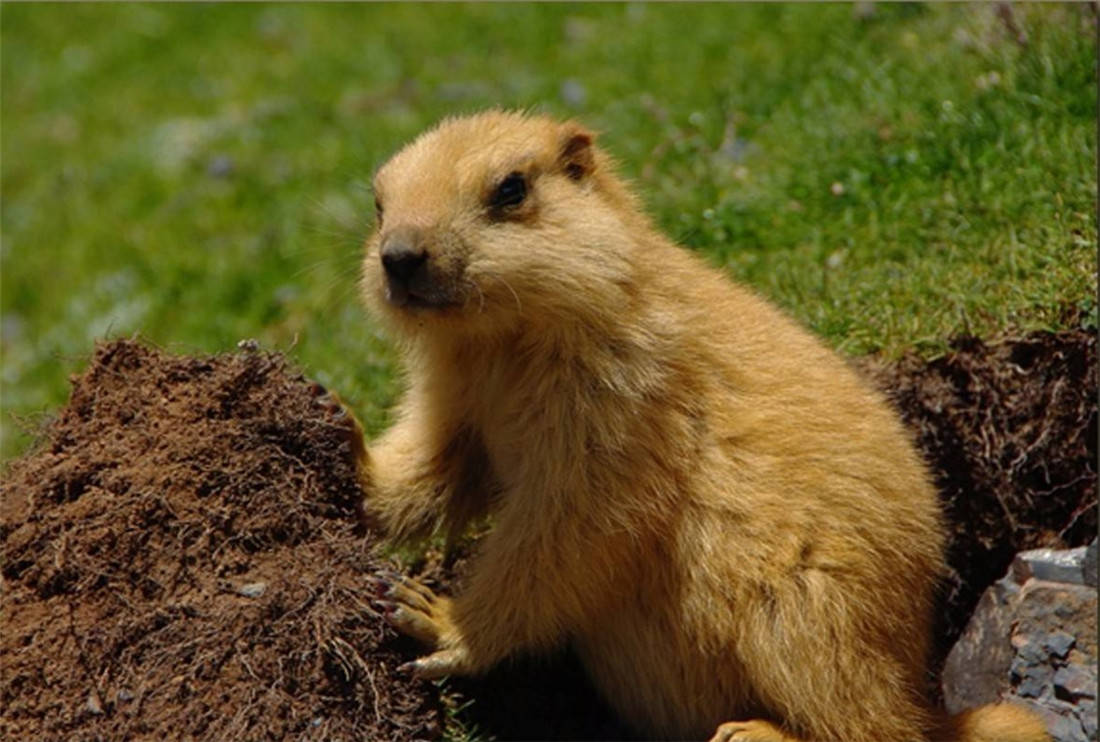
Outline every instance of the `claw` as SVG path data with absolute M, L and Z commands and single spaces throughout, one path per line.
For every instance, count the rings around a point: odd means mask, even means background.
M 434 594 L 429 598 L 422 592 L 409 587 L 407 583 L 399 583 L 390 586 L 383 596 L 426 614 L 432 614 L 435 599 Z
M 429 602 L 434 602 L 437 598 L 436 593 L 431 589 L 418 580 L 399 575 L 398 578 L 398 584 L 406 589 L 415 593 Z
M 382 567 L 375 573 L 375 578 L 386 583 L 392 583 L 400 581 L 402 577 L 400 573 L 393 569 L 388 567 Z
M 436 618 L 407 605 L 399 604 L 384 615 L 391 626 L 400 632 L 430 646 L 436 646 L 440 639 L 442 628 Z
M 388 583 L 375 575 L 366 577 L 367 584 L 373 596 L 380 599 L 384 597 L 388 588 Z
M 406 664 L 401 667 L 408 667 L 414 676 L 423 679 L 436 679 L 451 675 L 465 674 L 469 673 L 469 668 L 465 653 L 458 648 L 439 651 Z

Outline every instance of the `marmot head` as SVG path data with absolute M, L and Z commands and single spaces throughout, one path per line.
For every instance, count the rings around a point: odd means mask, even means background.
M 640 220 L 634 202 L 611 172 L 609 159 L 593 145 L 593 134 L 578 124 L 517 113 L 494 111 L 468 117 L 447 119 L 393 156 L 375 175 L 376 228 L 367 241 L 362 290 L 374 312 L 409 334 L 442 330 L 450 334 L 499 332 L 522 323 L 547 326 L 564 321 L 591 321 L 591 311 L 623 310 L 632 275 L 627 226 Z

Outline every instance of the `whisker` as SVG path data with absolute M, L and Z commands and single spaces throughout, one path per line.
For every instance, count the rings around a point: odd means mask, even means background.
M 511 293 L 517 306 L 517 312 L 522 313 L 523 310 L 519 295 L 511 285 L 501 276 L 495 273 L 488 273 L 487 276 L 498 281 L 506 287 Z
M 471 279 L 467 279 L 467 282 L 476 290 L 479 297 L 479 313 L 484 313 L 485 305 L 485 296 L 478 283 Z

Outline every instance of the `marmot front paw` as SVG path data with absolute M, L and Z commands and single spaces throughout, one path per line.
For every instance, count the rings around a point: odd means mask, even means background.
M 368 458 L 363 427 L 355 415 L 343 402 L 336 393 L 328 390 L 319 383 L 314 382 L 311 389 L 314 396 L 314 401 L 326 417 L 328 423 L 339 429 L 346 441 L 351 455 L 355 462 L 362 481 L 366 469 Z
M 377 603 L 388 623 L 399 632 L 425 644 L 437 651 L 403 665 L 399 669 L 427 679 L 432 679 L 452 675 L 468 674 L 470 670 L 469 655 L 462 643 L 451 618 L 452 602 L 448 597 L 436 595 L 432 590 L 416 580 L 393 573 L 385 573 L 375 578 Z

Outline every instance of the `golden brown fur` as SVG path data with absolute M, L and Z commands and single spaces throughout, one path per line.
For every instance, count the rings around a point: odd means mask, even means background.
M 397 538 L 418 537 L 439 526 L 457 533 L 470 518 L 492 511 L 494 522 L 460 596 L 443 599 L 409 580 L 391 587 L 387 606 L 392 622 L 437 650 L 412 664 L 424 676 L 481 672 L 515 651 L 573 643 L 598 687 L 625 718 L 647 734 L 670 737 L 715 739 L 874 742 L 951 739 L 1038 742 L 1047 738 L 1031 717 L 1000 706 L 948 723 L 931 711 L 922 696 L 933 587 L 941 568 L 942 530 L 935 491 L 896 414 L 835 354 L 769 304 L 656 233 L 587 131 L 575 124 L 502 111 L 446 121 L 399 152 L 376 176 L 382 222 L 368 242 L 363 283 L 368 303 L 401 343 L 409 384 L 393 427 L 371 446 L 366 464 L 367 511 Z M 406 287 L 394 287 L 380 259 L 409 243 L 425 261 Z M 528 194 L 520 203 L 498 209 L 503 178 L 522 175 Z M 991 733 L 1006 718 L 1024 721 Z

